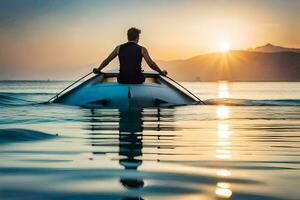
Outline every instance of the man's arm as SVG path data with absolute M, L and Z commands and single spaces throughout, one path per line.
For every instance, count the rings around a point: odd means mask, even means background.
M 94 73 L 98 73 L 110 63 L 118 54 L 119 50 L 119 46 L 117 46 L 105 60 L 102 60 L 104 61 L 100 64 L 99 68 L 95 68 L 93 71 Z
M 158 66 L 151 58 L 146 48 L 142 47 L 142 54 L 146 62 L 150 68 L 156 71 L 160 74 L 163 75 L 167 75 L 167 71 L 163 70 L 161 70 Z

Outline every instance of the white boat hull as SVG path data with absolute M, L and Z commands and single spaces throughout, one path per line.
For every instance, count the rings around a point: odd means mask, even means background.
M 117 74 L 113 73 L 107 74 L 97 75 L 86 81 L 80 85 L 58 97 L 52 102 L 57 103 L 62 103 L 68 105 L 75 105 L 84 107 L 107 108 L 126 108 L 135 107 L 139 108 L 156 107 L 166 107 L 182 105 L 194 104 L 198 103 L 197 99 L 181 91 L 170 83 L 164 78 L 156 74 L 145 74 L 146 78 L 153 80 L 142 84 L 120 84 L 116 82 L 116 78 Z M 111 81 L 104 81 L 109 79 Z

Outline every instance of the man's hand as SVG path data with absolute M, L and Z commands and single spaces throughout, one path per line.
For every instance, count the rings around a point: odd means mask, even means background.
M 99 68 L 94 68 L 93 71 L 94 74 L 99 74 L 101 71 L 100 72 Z
M 163 76 L 165 76 L 169 73 L 165 70 L 162 70 L 160 74 Z

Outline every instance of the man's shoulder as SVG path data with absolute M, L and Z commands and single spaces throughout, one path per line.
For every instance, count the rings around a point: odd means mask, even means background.
M 143 46 L 141 46 L 142 52 L 143 54 L 147 52 L 147 48 Z
M 122 47 L 127 46 L 127 43 L 121 43 L 123 44 L 119 44 L 116 48 L 118 48 L 118 49 Z

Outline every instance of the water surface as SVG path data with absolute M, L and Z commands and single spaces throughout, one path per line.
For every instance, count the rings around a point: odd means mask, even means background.
M 54 104 L 40 104 L 71 83 L 63 81 L 1 81 L 0 87 L 0 197 L 5 200 L 24 199 L 167 199 L 268 199 L 299 199 L 300 173 L 300 83 L 229 83 L 225 82 L 213 83 L 182 83 L 208 104 L 164 109 L 147 109 L 132 111 L 90 109 Z

